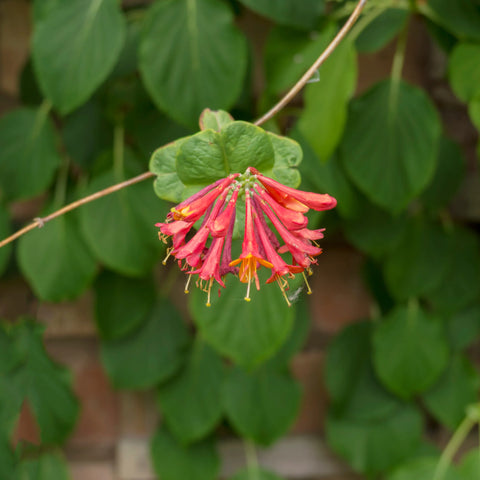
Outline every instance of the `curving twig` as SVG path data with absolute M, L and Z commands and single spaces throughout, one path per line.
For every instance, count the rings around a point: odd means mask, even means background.
M 292 88 L 280 101 L 260 118 L 253 123 L 258 126 L 261 125 L 273 117 L 287 105 L 299 92 L 305 85 L 315 72 L 333 52 L 346 35 L 358 18 L 361 12 L 366 4 L 367 0 L 359 0 L 358 4 L 346 22 L 331 42 L 312 65 Z M 34 229 L 43 227 L 45 223 L 83 205 L 134 184 L 155 176 L 153 172 L 146 172 L 123 182 L 119 183 L 76 201 L 69 204 L 47 216 L 35 218 L 32 223 L 26 226 L 0 242 L 0 248 L 1 248 Z
M 347 21 L 331 42 L 317 59 L 294 86 L 284 95 L 280 101 L 260 118 L 253 123 L 256 125 L 261 125 L 273 117 L 280 111 L 296 96 L 318 69 L 333 52 L 352 27 L 360 15 L 365 5 L 367 0 L 360 0 Z
M 92 201 L 120 190 L 124 188 L 152 177 L 156 175 L 151 172 L 146 172 L 142 174 L 120 183 L 114 185 L 71 203 L 54 212 L 53 213 L 42 218 L 38 217 L 33 220 L 33 222 L 0 242 L 0 248 L 6 245 L 21 236 L 37 227 L 41 228 L 49 221 Z

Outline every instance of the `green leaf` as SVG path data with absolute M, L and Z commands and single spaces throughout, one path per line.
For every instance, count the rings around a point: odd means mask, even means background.
M 229 477 L 229 480 L 283 480 L 285 479 L 270 471 L 256 468 L 250 470 L 248 469 L 242 470 L 231 477 Z
M 90 284 L 96 274 L 97 268 L 96 262 L 81 235 L 75 216 L 66 215 L 53 220 L 41 228 L 34 230 L 19 240 L 18 249 L 18 259 L 20 268 L 37 296 L 42 300 L 56 302 L 73 299 L 80 295 Z
M 284 185 L 290 186 L 297 189 L 301 182 L 301 177 L 299 172 L 296 167 L 301 163 L 303 155 L 301 147 L 295 140 L 277 135 L 267 131 L 267 133 L 274 151 L 274 163 L 271 177 Z M 270 172 L 263 172 L 268 176 Z
M 407 218 L 405 214 L 392 215 L 365 200 L 364 202 L 359 202 L 361 206 L 357 210 L 357 215 L 344 221 L 344 229 L 347 239 L 357 248 L 375 258 L 380 258 L 395 250 L 403 237 L 407 224 Z
M 315 27 L 324 10 L 324 0 L 304 0 L 300 1 L 296 0 L 239 0 L 246 6 L 258 13 L 280 24 L 292 26 L 301 29 L 310 29 Z
M 135 389 L 143 389 L 151 387 L 171 377 L 179 368 L 184 360 L 185 352 L 189 342 L 187 331 L 182 319 L 173 307 L 164 301 L 157 303 L 143 320 L 143 324 L 136 331 L 121 339 L 101 342 L 101 354 L 102 362 L 112 383 L 116 388 Z
M 480 335 L 480 304 L 474 304 L 453 314 L 448 316 L 447 322 L 446 326 L 451 347 L 454 351 L 460 351 L 468 347 L 479 339 Z
M 241 283 L 235 278 L 230 278 L 226 284 L 226 288 L 217 299 L 213 294 L 210 308 L 205 306 L 205 294 L 198 289 L 192 291 L 189 303 L 190 310 L 195 322 L 203 338 L 219 352 L 231 359 L 236 363 L 247 367 L 257 365 L 272 356 L 280 347 L 287 337 L 292 328 L 294 313 L 292 309 L 287 306 L 279 290 L 276 285 L 264 285 L 258 294 L 253 293 L 252 301 L 247 303 L 244 299 L 247 285 Z
M 0 451 L 3 448 L 2 443 L 3 439 L 8 439 L 8 445 L 11 446 L 10 439 L 14 431 L 24 403 L 25 397 L 24 389 L 19 386 L 18 377 L 18 372 L 12 370 L 11 372 L 4 371 L 0 376 Z M 17 356 L 16 360 L 17 366 L 20 361 L 24 361 L 24 353 L 20 351 L 15 344 Z M 3 455 L 9 456 L 9 452 L 0 452 L 0 457 Z M 12 341 L 16 342 L 16 338 L 12 336 Z
M 376 372 L 383 384 L 395 394 L 405 399 L 409 399 L 415 394 L 424 392 L 436 382 L 447 366 L 449 352 L 448 345 L 443 325 L 440 320 L 425 313 L 416 305 L 411 304 L 407 307 L 398 307 L 377 326 L 373 335 L 373 361 Z
M 293 86 L 318 57 L 319 53 L 323 51 L 335 34 L 336 28 L 334 24 L 329 21 L 320 31 L 306 32 L 296 29 L 279 26 L 273 26 L 268 35 L 265 47 L 265 72 L 267 93 L 279 95 Z
M 124 277 L 105 271 L 98 278 L 94 285 L 95 295 L 95 316 L 97 327 L 103 340 L 113 340 L 124 336 L 139 327 L 155 302 L 155 287 L 151 277 L 133 279 Z
M 281 347 L 277 352 L 267 363 L 272 366 L 275 365 L 279 368 L 287 368 L 293 356 L 299 351 L 300 351 L 306 340 L 310 331 L 311 323 L 309 308 L 309 304 L 306 298 L 302 298 L 292 305 L 293 306 L 295 313 L 294 323 L 289 335 Z M 295 296 L 299 291 L 295 291 L 291 286 L 292 296 Z
M 474 448 L 466 453 L 462 458 L 461 464 L 458 468 L 463 480 L 468 480 L 477 478 L 480 471 L 480 456 L 478 448 Z
M 233 22 L 233 16 L 228 4 L 214 0 L 167 0 L 160 2 L 156 2 L 148 12 L 140 45 L 139 57 L 140 71 L 147 89 L 159 108 L 180 123 L 196 128 L 199 114 L 207 107 L 214 109 L 229 109 L 240 96 L 246 69 L 247 51 L 245 39 Z
M 2 432 L 0 432 L 0 465 L 2 465 L 2 473 L 5 477 L 6 480 L 17 480 L 17 470 L 16 466 L 17 464 L 15 456 L 11 446 L 11 442 L 9 438 Z
M 231 170 L 224 150 L 221 135 L 212 130 L 204 130 L 186 139 L 180 144 L 176 157 L 176 171 L 180 181 L 184 184 L 209 184 L 220 178 L 228 176 Z
M 183 199 L 186 187 L 177 174 L 176 165 L 176 159 L 181 143 L 186 139 L 179 139 L 179 140 L 159 148 L 154 152 L 150 160 L 149 168 L 151 172 L 157 175 L 154 184 L 155 193 L 162 199 L 178 203 Z
M 442 281 L 435 290 L 428 293 L 428 298 L 439 311 L 450 312 L 454 312 L 466 306 L 477 298 L 480 292 L 480 252 L 478 239 L 472 232 L 466 229 L 457 227 L 452 232 L 452 237 L 450 248 L 451 255 L 444 255 L 449 259 L 449 263 Z
M 232 116 L 228 112 L 221 110 L 214 111 L 208 108 L 203 110 L 200 116 L 199 122 L 201 130 L 211 129 L 218 132 L 225 126 L 233 122 L 234 120 Z
M 187 185 L 209 184 L 218 179 L 237 172 L 244 173 L 249 166 L 255 167 L 261 171 L 274 167 L 274 153 L 270 137 L 263 129 L 247 122 L 237 121 L 228 124 L 218 133 L 212 130 L 204 130 L 186 139 L 179 147 L 176 159 L 177 174 L 182 182 Z
M 33 0 L 33 18 L 36 22 L 42 20 L 45 16 L 49 14 L 50 10 L 55 9 L 63 0 Z
M 154 468 L 156 473 L 164 480 L 213 480 L 217 478 L 219 467 L 219 458 L 215 448 L 214 442 L 210 439 L 204 440 L 198 443 L 186 447 L 176 442 L 166 429 L 162 428 L 156 432 L 152 440 L 151 447 L 151 454 Z
M 347 111 L 348 101 L 352 95 L 356 86 L 357 70 L 355 51 L 350 41 L 344 41 L 340 45 L 322 66 L 319 73 L 321 81 L 307 85 L 305 90 L 304 101 L 305 105 L 298 122 L 299 130 L 312 147 L 322 162 L 327 161 L 338 145 L 343 134 L 347 119 Z
M 25 106 L 37 107 L 42 103 L 44 99 L 39 87 L 33 68 L 33 63 L 30 55 L 24 64 L 20 75 L 18 89 L 19 87 L 19 101 Z
M 111 142 L 111 132 L 107 123 L 104 118 L 99 105 L 93 102 L 87 102 L 87 103 L 69 115 L 65 118 L 62 133 L 63 141 L 67 152 L 70 158 L 79 166 L 84 170 L 88 170 L 92 165 L 99 151 Z
M 97 258 L 111 269 L 122 274 L 132 276 L 142 276 L 151 269 L 163 250 L 163 244 L 158 239 L 155 223 L 165 219 L 167 208 L 153 193 L 150 185 L 143 182 L 104 197 L 84 206 L 80 211 L 81 227 L 88 245 Z M 97 192 L 118 182 L 113 172 L 107 172 L 93 179 L 84 195 Z
M 367 258 L 363 268 L 363 275 L 366 286 L 371 293 L 373 298 L 377 305 L 379 314 L 386 314 L 394 307 L 396 303 L 389 292 L 386 286 L 380 262 L 379 262 L 372 258 Z
M 240 435 L 261 445 L 270 445 L 287 431 L 298 413 L 300 403 L 301 393 L 298 383 L 286 372 L 279 372 L 269 367 L 262 367 L 252 372 L 248 372 L 238 367 L 233 367 L 226 379 L 223 394 L 223 403 L 227 417 L 234 428 Z
M 331 414 L 327 417 L 326 430 L 327 440 L 332 449 L 348 462 L 354 469 L 367 475 L 377 475 L 406 459 L 415 451 L 420 442 L 422 434 L 422 416 L 414 406 L 407 405 L 396 410 L 380 422 L 376 421 L 370 422 L 353 421 L 349 418 L 337 417 Z M 422 479 L 431 477 L 417 477 Z M 411 476 L 408 480 L 413 480 Z
M 333 411 L 337 414 L 355 421 L 379 421 L 389 416 L 401 405 L 398 399 L 385 390 L 375 377 L 371 359 L 371 338 L 372 325 L 367 321 L 349 326 L 334 338 L 328 349 L 325 365 L 325 382 L 331 401 Z
M 0 120 L 0 143 L 2 147 L 0 151 L 0 190 L 7 199 L 13 200 L 31 197 L 40 193 L 48 187 L 61 160 L 56 148 L 56 141 L 54 128 L 44 111 L 22 108 L 3 116 Z
M 218 423 L 223 413 L 223 409 L 220 401 L 224 377 L 224 368 L 221 358 L 208 346 L 197 340 L 191 352 L 190 357 L 182 370 L 172 379 L 160 387 L 159 394 L 160 407 L 165 421 L 173 435 L 184 445 L 201 439 L 211 432 Z
M 131 15 L 127 17 L 126 29 L 124 42 L 118 58 L 113 70 L 109 76 L 109 80 L 118 79 L 118 78 L 132 76 L 137 77 L 138 55 L 137 53 L 139 48 L 140 39 L 143 23 L 143 16 L 141 15 L 136 16 Z
M 0 375 L 5 375 L 16 367 L 23 358 L 23 356 L 19 350 L 15 337 L 12 336 L 6 324 L 0 323 Z
M 478 389 L 480 385 L 480 378 L 478 373 L 475 368 L 465 356 L 457 354 L 451 360 L 444 373 L 436 384 L 428 391 L 422 397 L 428 410 L 444 425 L 453 431 L 457 428 L 466 415 L 466 410 L 469 405 L 478 401 Z
M 435 168 L 438 142 L 441 130 L 437 113 L 432 103 L 422 90 L 402 82 L 397 85 L 389 81 L 385 81 L 376 85 L 366 93 L 352 102 L 349 117 L 341 147 L 342 159 L 348 174 L 357 187 L 364 192 L 371 201 L 392 212 L 397 212 L 403 209 L 409 201 L 424 189 L 431 179 Z
M 105 79 L 113 68 L 121 51 L 125 36 L 125 22 L 117 0 L 73 0 L 66 2 L 60 2 L 35 22 L 32 50 L 35 68 L 41 88 L 45 95 L 62 114 L 69 113 L 86 101 Z
M 42 342 L 42 335 L 44 327 L 29 321 L 23 321 L 13 326 L 13 334 L 18 340 L 23 357 L 23 362 L 11 375 L 11 383 L 13 388 L 27 400 L 33 411 L 39 427 L 41 440 L 46 444 L 61 444 L 71 432 L 75 424 L 79 411 L 79 403 L 72 390 L 72 383 L 69 372 L 64 368 L 53 362 L 47 355 Z
M 431 479 L 435 478 L 435 475 L 439 460 L 437 457 L 422 457 L 418 458 L 410 459 L 395 469 L 391 474 L 387 476 L 387 480 L 402 480 Z M 454 466 L 449 466 L 442 477 L 442 480 L 461 480 Z
M 18 480 L 70 480 L 71 477 L 65 459 L 58 453 L 45 453 L 40 456 L 35 458 L 26 458 L 20 462 L 18 470 Z
M 396 249 L 391 251 L 384 264 L 384 273 L 387 286 L 394 297 L 400 300 L 404 300 L 426 294 L 437 288 L 445 278 L 450 258 L 444 252 L 450 252 L 452 236 L 446 233 L 440 225 L 418 218 L 412 220 L 408 225 Z
M 387 8 L 381 7 L 376 13 L 380 13 L 361 32 L 355 40 L 355 45 L 359 52 L 366 53 L 372 53 L 382 48 L 395 37 L 398 32 L 404 27 L 409 16 L 408 9 Z
M 480 96 L 474 99 L 469 103 L 468 108 L 469 115 L 472 122 L 479 132 L 480 130 Z
M 2 240 L 10 235 L 11 231 L 9 215 L 7 210 L 0 203 L 0 240 Z M 4 271 L 7 265 L 10 256 L 12 245 L 8 244 L 5 246 L 0 248 L 0 276 Z
M 125 121 L 126 130 L 133 138 L 141 153 L 143 158 L 150 158 L 155 151 L 170 142 L 176 141 L 192 132 L 188 129 L 178 124 L 157 109 L 146 97 L 147 93 L 142 91 L 141 96 L 133 105 L 131 110 L 127 114 Z
M 431 18 L 441 25 L 447 30 L 456 36 L 462 39 L 466 39 L 480 40 L 480 31 L 478 27 L 480 24 L 480 13 L 478 7 L 470 0 L 456 0 L 452 2 L 451 0 L 427 0 L 427 7 L 422 7 L 421 10 L 426 10 Z
M 466 161 L 459 145 L 455 142 L 445 137 L 441 137 L 439 147 L 438 165 L 430 184 L 422 194 L 421 199 L 423 204 L 432 210 L 447 207 L 457 191 L 465 175 Z
M 480 45 L 472 43 L 458 43 L 451 53 L 449 60 L 448 72 L 451 85 L 454 92 L 462 101 L 467 102 L 473 100 L 476 96 L 480 94 Z

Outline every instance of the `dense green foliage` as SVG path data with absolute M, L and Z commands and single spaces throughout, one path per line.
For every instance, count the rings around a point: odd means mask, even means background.
M 163 480 L 214 480 L 219 470 L 215 431 L 222 421 L 251 444 L 269 445 L 285 434 L 297 415 L 302 392 L 287 368 L 291 358 L 301 347 L 308 332 L 309 313 L 301 286 L 293 282 L 289 294 L 300 298 L 288 309 L 276 285 L 263 285 L 248 304 L 242 300 L 245 286 L 232 277 L 208 309 L 202 292 L 195 287 L 187 299 L 194 328 L 189 329 L 169 299 L 175 267 L 156 281 L 152 272 L 165 252 L 153 224 L 164 220 L 170 201 L 178 202 L 216 179 L 252 166 L 290 186 L 321 192 L 327 192 L 338 199 L 338 208 L 321 219 L 331 237 L 343 238 L 365 255 L 365 278 L 378 307 L 370 319 L 361 319 L 333 339 L 326 358 L 325 379 L 331 402 L 325 429 L 329 445 L 358 471 L 370 477 L 403 480 L 434 478 L 440 453 L 426 441 L 427 421 L 453 431 L 461 424 L 479 422 L 480 410 L 467 407 L 478 402 L 479 374 L 468 358 L 468 349 L 480 336 L 480 242 L 475 230 L 452 219 L 447 208 L 467 173 L 460 146 L 446 136 L 436 106 L 426 90 L 401 80 L 408 26 L 413 14 L 419 16 L 448 59 L 445 75 L 457 97 L 466 104 L 473 124 L 480 129 L 480 2 L 476 0 L 371 0 L 348 37 L 320 69 L 318 79 L 305 87 L 302 107 L 283 111 L 263 129 L 249 122 L 280 98 L 321 52 L 355 6 L 354 1 L 288 0 L 154 0 L 151 5 L 123 11 L 118 0 L 33 0 L 31 59 L 21 76 L 22 107 L 0 118 L 0 239 L 13 230 L 7 209 L 12 202 L 44 194 L 45 213 L 151 168 L 156 181 L 138 184 L 98 200 L 21 238 L 16 248 L 0 248 L 0 272 L 7 278 L 21 272 L 40 301 L 72 300 L 93 287 L 102 362 L 113 386 L 120 389 L 156 389 L 164 421 L 150 441 L 154 469 Z M 33 318 L 0 325 L 0 479 L 68 479 L 67 467 L 58 450 L 74 426 L 79 408 L 67 371 L 48 358 L 42 343 L 42 330 Z M 253 49 L 235 21 L 250 9 L 272 21 L 264 50 L 265 87 L 259 99 L 252 94 Z M 393 74 L 353 99 L 357 78 L 357 52 L 376 52 L 398 36 Z M 10 441 L 23 401 L 29 402 L 39 427 L 42 445 L 11 448 Z M 442 470 L 444 479 L 474 480 L 479 458 L 472 452 L 463 458 L 460 466 Z M 281 479 L 274 472 L 252 469 L 239 472 L 230 480 Z

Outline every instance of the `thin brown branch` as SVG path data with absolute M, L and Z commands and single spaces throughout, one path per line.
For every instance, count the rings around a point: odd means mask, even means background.
M 120 183 L 114 185 L 71 203 L 47 216 L 41 218 L 37 218 L 30 224 L 15 233 L 9 237 L 0 242 L 0 248 L 13 241 L 28 232 L 38 227 L 39 228 L 43 227 L 45 223 L 83 205 L 100 198 L 108 195 L 129 186 L 155 176 L 152 172 L 147 172 Z
M 367 0 L 360 0 L 352 13 L 346 22 L 331 42 L 318 58 L 300 79 L 282 99 L 273 107 L 260 118 L 256 120 L 255 125 L 261 125 L 273 117 L 287 105 L 301 90 L 316 71 L 334 51 L 352 27 L 360 15 L 361 12 L 366 4 Z
M 367 1 L 368 0 L 360 0 L 347 21 L 324 51 L 307 71 L 285 96 L 271 109 L 255 122 L 255 125 L 261 125 L 274 116 L 288 104 L 305 85 L 315 72 L 332 53 L 346 35 L 358 18 Z M 0 241 L 0 248 L 10 243 L 21 236 L 34 229 L 43 227 L 45 223 L 83 205 L 134 184 L 155 176 L 152 172 L 146 172 L 138 176 L 112 186 L 76 201 L 71 203 L 47 216 L 42 218 L 36 218 L 33 222 L 2 241 Z

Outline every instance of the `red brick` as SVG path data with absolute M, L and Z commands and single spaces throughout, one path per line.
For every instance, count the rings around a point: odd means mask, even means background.
M 41 302 L 38 306 L 37 318 L 46 325 L 45 338 L 92 337 L 96 337 L 96 329 L 93 317 L 93 296 L 92 291 L 88 291 L 76 300 L 71 302 L 55 303 Z
M 313 292 L 311 296 L 311 309 L 314 328 L 327 333 L 336 333 L 346 325 L 362 319 L 370 315 L 371 299 L 366 289 L 361 273 L 363 258 L 361 254 L 349 247 L 343 246 L 328 246 L 318 261 L 319 265 L 315 270 L 314 275 L 309 279 Z
M 81 407 L 80 416 L 75 429 L 68 442 L 69 446 L 109 447 L 115 444 L 119 430 L 119 401 L 118 394 L 112 388 L 101 365 L 97 342 L 93 340 L 52 340 L 48 341 L 48 349 L 55 359 L 72 370 L 74 378 L 74 389 L 79 399 Z
M 294 359 L 292 363 L 292 370 L 295 377 L 300 383 L 302 387 L 302 401 L 299 415 L 292 429 L 292 433 L 315 433 L 323 430 L 324 420 L 327 403 L 327 394 L 324 385 L 322 375 L 324 356 L 323 352 L 312 352 L 299 353 Z
M 1 67 L 0 74 L 0 88 L 12 94 L 17 94 L 18 78 L 24 63 L 28 57 L 31 26 L 30 17 L 30 2 L 26 0 L 2 0 L 0 3 L 0 63 Z
M 87 462 L 72 462 L 70 465 L 70 469 L 72 477 L 72 480 L 114 480 L 118 477 L 115 476 L 113 462 Z
M 136 393 L 130 392 L 122 392 L 120 395 L 120 427 L 122 436 L 137 437 L 150 437 L 154 432 L 158 424 L 159 418 L 159 413 L 156 404 L 155 392 L 140 392 Z
M 24 441 L 38 445 L 40 442 L 40 438 L 38 426 L 33 415 L 30 407 L 28 402 L 24 402 L 17 424 L 13 437 L 13 444 L 16 445 L 20 441 Z

